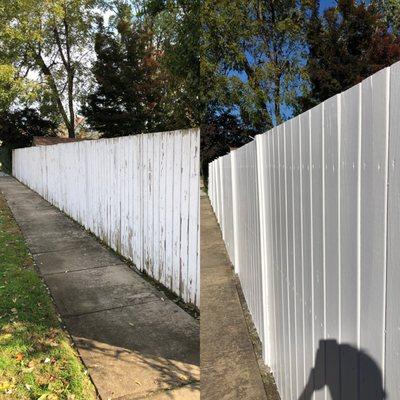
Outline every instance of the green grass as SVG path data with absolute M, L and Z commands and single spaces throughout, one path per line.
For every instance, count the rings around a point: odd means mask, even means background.
M 23 400 L 27 399 L 54 400 L 60 399 L 73 400 L 90 400 L 96 398 L 94 388 L 67 334 L 61 329 L 59 320 L 53 304 L 45 286 L 35 271 L 33 261 L 12 215 L 0 193 L 0 399 Z

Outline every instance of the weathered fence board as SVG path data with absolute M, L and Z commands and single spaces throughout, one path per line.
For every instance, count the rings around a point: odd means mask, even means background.
M 247 301 L 262 342 L 265 362 L 272 368 L 283 400 L 312 398 L 318 400 L 338 399 L 371 400 L 383 399 L 383 389 L 389 399 L 400 400 L 400 321 L 399 312 L 400 262 L 399 237 L 400 171 L 400 63 L 381 71 L 357 85 L 259 136 L 252 142 L 210 163 L 210 198 L 220 224 L 230 257 L 242 283 Z M 237 238 L 238 245 L 231 246 L 231 238 Z
M 124 137 L 29 148 L 15 150 L 13 156 L 13 173 L 15 177 L 84 226 L 115 250 L 132 261 L 136 266 L 173 291 L 187 302 L 199 305 L 199 130 L 186 130 Z

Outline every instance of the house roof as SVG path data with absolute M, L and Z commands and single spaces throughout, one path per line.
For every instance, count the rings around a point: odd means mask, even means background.
M 75 138 L 71 138 L 51 137 L 42 137 L 34 136 L 32 145 L 35 146 L 42 146 L 53 145 L 63 143 L 67 143 L 81 141 L 86 139 Z

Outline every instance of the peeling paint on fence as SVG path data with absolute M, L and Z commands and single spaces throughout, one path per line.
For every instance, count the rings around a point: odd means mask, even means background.
M 400 174 L 398 160 L 400 156 L 400 62 L 304 113 L 258 137 L 252 142 L 210 163 L 209 194 L 231 259 L 242 283 L 244 293 L 263 345 L 264 360 L 273 370 L 282 400 L 311 399 L 382 400 L 384 389 L 388 399 L 400 400 L 400 315 L 399 311 L 400 263 Z
M 137 268 L 145 272 L 181 297 L 185 302 L 199 305 L 199 129 L 190 129 L 180 131 L 146 134 L 110 139 L 105 139 L 27 148 L 15 150 L 13 154 L 13 175 L 82 225 L 123 256 L 131 260 Z

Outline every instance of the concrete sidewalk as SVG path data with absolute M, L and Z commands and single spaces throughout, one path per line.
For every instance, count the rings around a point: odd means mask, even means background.
M 234 276 L 222 238 L 218 224 L 207 196 L 202 192 L 201 199 L 201 308 L 202 312 L 201 321 L 201 394 L 202 398 L 209 400 L 262 400 L 267 398 L 260 372 L 235 283 Z
M 111 251 L 102 245 L 82 228 L 38 195 L 11 177 L 0 177 L 0 190 L 5 197 L 23 233 L 40 273 L 48 286 L 60 313 L 103 400 L 110 399 L 126 400 L 141 399 L 168 399 L 187 400 L 200 398 L 199 385 L 199 323 L 131 269 Z

